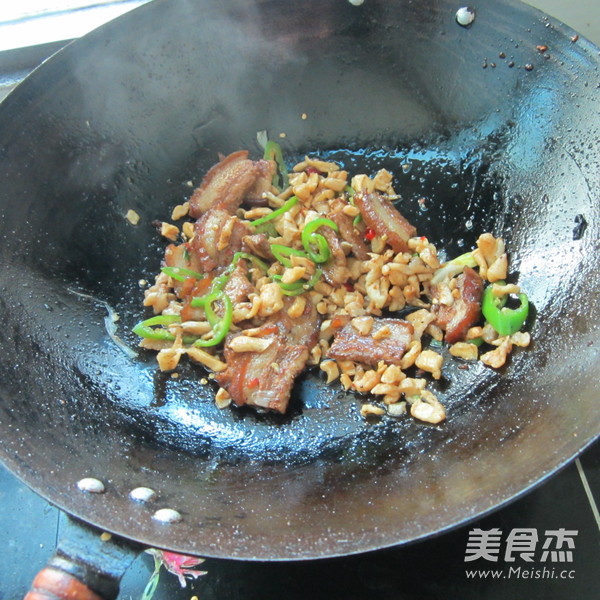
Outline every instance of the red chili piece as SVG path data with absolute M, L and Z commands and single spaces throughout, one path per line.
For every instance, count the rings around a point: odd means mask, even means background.
M 367 228 L 365 231 L 365 236 L 364 234 L 365 239 L 369 241 L 373 240 L 376 236 L 376 232 L 371 228 Z
M 256 377 L 251 379 L 247 382 L 247 386 L 249 389 L 253 389 L 256 388 L 259 384 L 259 378 Z
M 316 173 L 320 175 L 321 173 L 318 169 L 312 166 L 310 166 L 305 169 L 305 172 L 309 175 L 313 173 Z

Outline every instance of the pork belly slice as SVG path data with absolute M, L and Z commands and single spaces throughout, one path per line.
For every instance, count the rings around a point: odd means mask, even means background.
M 358 192 L 354 197 L 355 204 L 359 209 L 366 225 L 375 231 L 378 236 L 387 235 L 387 242 L 396 253 L 409 251 L 408 240 L 416 235 L 416 229 L 396 208 L 388 198 L 376 193 Z
M 368 260 L 370 249 L 364 241 L 363 234 L 358 228 L 354 226 L 353 218 L 342 212 L 343 207 L 345 203 L 335 201 L 333 205 L 333 210 L 327 216 L 339 227 L 339 235 L 343 241 L 348 242 L 352 247 L 352 251 L 355 257 L 360 260 Z
M 190 206 L 189 214 L 194 218 L 198 218 L 211 208 L 221 209 L 233 214 L 247 196 L 254 197 L 270 188 L 270 181 L 274 167 L 271 161 L 253 161 L 248 158 L 248 151 L 237 151 L 223 158 L 207 172 L 199 187 L 195 190 L 189 200 Z
M 434 302 L 432 310 L 436 316 L 435 324 L 445 331 L 445 339 L 448 344 L 453 344 L 464 339 L 469 328 L 475 325 L 481 319 L 481 302 L 483 290 L 483 280 L 475 270 L 469 267 L 465 267 L 462 274 L 456 278 L 456 288 L 460 293 L 459 297 L 454 299 L 454 303 L 450 306 L 435 302 L 440 290 L 438 286 L 431 286 L 431 297 Z
M 275 161 L 262 159 L 254 162 L 257 176 L 253 185 L 244 198 L 244 202 L 252 206 L 268 206 L 268 201 L 262 194 L 272 191 L 272 181 L 277 169 L 277 164 Z
M 350 360 L 370 365 L 375 367 L 382 360 L 390 364 L 400 365 L 403 356 L 412 340 L 414 330 L 412 325 L 404 320 L 388 318 L 375 319 L 371 331 L 367 334 L 360 333 L 354 326 L 351 321 L 340 330 L 334 334 L 334 341 L 326 355 L 337 360 Z
M 224 293 L 228 296 L 234 305 L 248 300 L 249 295 L 255 291 L 255 286 L 248 280 L 248 266 L 247 261 L 242 259 L 238 263 L 236 267 L 231 274 L 226 284 L 223 289 Z
M 189 252 L 189 248 L 187 243 L 183 243 L 178 245 L 174 244 L 169 244 L 165 250 L 164 261 L 164 266 L 173 267 L 191 270 L 197 272 L 201 272 L 202 268 L 198 260 L 193 254 Z M 179 297 L 183 297 L 188 294 L 198 280 L 190 277 L 182 282 L 175 279 L 173 281 L 174 290 Z
M 194 224 L 194 236 L 189 244 L 190 251 L 201 265 L 203 272 L 208 273 L 216 269 L 228 266 L 233 258 L 234 253 L 240 251 L 242 247 L 242 241 L 245 236 L 251 233 L 250 227 L 224 210 L 220 209 L 211 209 L 202 215 Z M 227 243 L 226 247 L 222 247 L 223 242 Z M 229 230 L 230 234 L 225 235 Z M 224 236 L 228 238 L 224 241 Z
M 243 240 L 242 249 L 243 251 L 258 257 L 272 261 L 276 260 L 271 250 L 271 245 L 268 236 L 263 233 L 244 236 Z
M 340 239 L 334 230 L 328 227 L 322 227 L 319 231 L 327 240 L 331 254 L 330 259 L 323 266 L 323 276 L 328 283 L 335 286 L 344 284 L 350 278 L 350 273 L 347 267 L 347 262 L 345 254 L 341 245 Z
M 319 316 L 314 306 L 308 300 L 304 314 L 292 320 L 286 313 L 293 300 L 287 298 L 283 309 L 268 319 L 259 329 L 257 337 L 270 342 L 267 348 L 261 352 L 257 351 L 235 352 L 231 347 L 231 340 L 237 336 L 244 335 L 244 331 L 228 336 L 223 354 L 228 367 L 216 375 L 217 382 L 228 391 L 237 406 L 247 405 L 267 409 L 283 414 L 287 409 L 295 378 L 305 367 L 312 348 L 318 340 Z

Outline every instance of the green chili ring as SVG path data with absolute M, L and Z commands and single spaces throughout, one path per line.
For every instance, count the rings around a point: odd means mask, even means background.
M 199 280 L 204 278 L 204 274 L 191 270 L 181 267 L 173 267 L 167 266 L 161 268 L 161 272 L 178 281 L 183 282 L 186 278 L 192 277 Z
M 529 312 L 529 300 L 526 294 L 522 293 L 518 295 L 520 306 L 515 309 L 510 309 L 505 306 L 507 300 L 506 296 L 499 298 L 494 295 L 492 286 L 488 286 L 484 292 L 482 303 L 482 312 L 487 321 L 495 330 L 502 337 L 514 334 L 521 329 L 527 319 Z M 501 286 L 505 282 L 496 282 Z
M 273 279 L 277 280 L 280 286 L 282 294 L 288 296 L 296 296 L 312 289 L 320 279 L 322 275 L 322 270 L 318 268 L 308 281 L 302 280 L 290 284 L 282 283 L 280 282 L 281 276 L 275 275 Z
M 164 341 L 175 341 L 176 337 L 166 327 L 162 328 L 155 328 L 152 326 L 161 325 L 169 325 L 177 323 L 181 323 L 181 319 L 179 315 L 157 315 L 139 323 L 132 329 L 133 333 L 143 338 Z M 184 336 L 182 340 L 185 344 L 191 344 L 196 341 L 197 337 Z
M 179 315 L 157 315 L 139 323 L 133 328 L 132 332 L 141 337 L 149 339 L 171 341 L 175 340 L 175 336 L 166 328 L 156 329 L 152 326 L 163 325 L 163 326 L 181 322 L 181 319 Z
M 276 163 L 279 171 L 273 175 L 272 184 L 276 187 L 287 188 L 289 184 L 288 170 L 284 160 L 282 151 L 280 145 L 273 141 L 267 141 L 265 146 L 264 157 L 265 160 L 274 160 Z
M 291 209 L 291 208 L 297 204 L 299 200 L 297 196 L 291 196 L 283 205 L 272 212 L 256 220 L 251 222 L 252 227 L 257 227 L 262 225 L 280 216 Z
M 305 252 L 279 244 L 271 244 L 270 248 L 272 253 L 277 260 L 286 267 L 290 268 L 293 266 L 291 260 L 288 258 L 291 256 L 296 256 L 308 259 L 309 257 Z
M 194 346 L 199 347 L 209 347 L 218 345 L 224 340 L 231 327 L 233 318 L 233 304 L 230 298 L 220 290 L 199 299 L 204 300 L 205 306 L 204 306 L 207 319 L 211 325 L 213 332 L 213 337 L 207 340 L 199 339 L 194 342 Z M 212 306 L 215 301 L 222 301 L 224 308 L 224 313 L 222 319 L 217 315 Z
M 318 218 L 304 225 L 301 236 L 302 243 L 310 259 L 317 263 L 324 263 L 328 261 L 331 254 L 328 242 L 323 235 L 315 232 L 321 227 L 324 226 L 331 228 L 336 232 L 340 231 L 337 224 L 331 220 L 326 218 Z M 316 251 L 313 247 L 317 247 Z

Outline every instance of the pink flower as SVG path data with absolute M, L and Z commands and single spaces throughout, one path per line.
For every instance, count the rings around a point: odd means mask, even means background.
M 175 553 L 166 551 L 163 551 L 152 548 L 145 551 L 151 554 L 163 564 L 168 571 L 177 576 L 182 587 L 186 587 L 186 576 L 195 579 L 207 573 L 193 569 L 205 561 L 204 559 Z

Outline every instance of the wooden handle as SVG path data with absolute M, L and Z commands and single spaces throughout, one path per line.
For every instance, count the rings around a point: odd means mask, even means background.
M 60 570 L 50 567 L 46 567 L 40 571 L 33 581 L 31 588 L 24 600 L 104 600 L 72 575 Z

